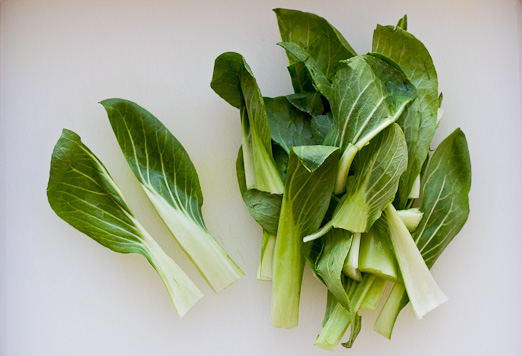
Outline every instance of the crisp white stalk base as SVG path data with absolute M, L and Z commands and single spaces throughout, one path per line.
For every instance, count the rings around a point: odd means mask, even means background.
M 276 236 L 264 231 L 264 238 L 267 238 L 266 244 L 262 250 L 262 253 L 260 263 L 258 270 L 257 279 L 264 281 L 271 281 L 273 277 L 273 269 L 275 248 Z
M 416 178 L 413 185 L 411 190 L 408 196 L 409 199 L 418 199 L 420 196 L 420 190 L 421 182 L 420 173 Z
M 410 209 L 402 210 L 398 210 L 397 213 L 410 232 L 411 232 L 415 231 L 421 220 L 423 216 L 423 213 L 417 208 L 412 208 Z
M 356 154 L 360 149 L 352 144 L 349 144 L 343 153 L 340 159 L 337 177 L 336 183 L 334 189 L 334 194 L 338 195 L 343 193 L 346 189 L 347 179 L 349 172 L 350 167 L 353 160 Z
M 300 294 L 305 261 L 302 251 L 303 244 L 300 231 L 296 228 L 292 222 L 284 220 L 284 217 L 292 217 L 291 212 L 286 212 L 282 210 L 276 239 L 272 285 L 271 323 L 273 327 L 290 329 L 298 325 Z
M 411 303 L 413 313 L 416 318 L 420 319 L 429 312 L 448 300 L 447 297 L 438 286 L 428 268 L 407 228 L 400 218 L 392 204 L 390 204 L 385 210 L 390 232 L 390 236 L 394 249 L 406 290 Z
M 179 266 L 172 260 L 142 226 L 138 221 L 131 217 L 135 225 L 138 229 L 143 240 L 143 245 L 149 261 L 161 278 L 169 294 L 171 300 L 180 318 L 184 316 L 189 309 L 204 296 L 198 288 Z
M 347 258 L 343 267 L 344 273 L 351 278 L 357 281 L 361 281 L 361 274 L 358 268 L 359 260 L 359 254 L 361 237 L 361 233 L 354 233 L 353 236 L 351 246 Z
M 182 211 L 176 209 L 166 202 L 164 198 L 143 184 L 144 189 L 152 203 L 163 220 L 182 248 L 186 253 L 215 292 L 218 292 L 228 287 L 245 274 L 241 270 L 212 236 L 203 227 L 198 224 L 189 216 Z

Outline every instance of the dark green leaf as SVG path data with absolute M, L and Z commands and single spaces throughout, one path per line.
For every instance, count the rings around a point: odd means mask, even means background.
M 317 92 L 301 92 L 294 94 L 288 95 L 286 96 L 289 102 L 298 109 L 302 111 L 307 113 L 312 116 L 324 114 L 324 107 L 321 94 Z
M 408 168 L 400 179 L 398 195 L 394 204 L 400 209 L 405 208 L 414 182 L 421 171 L 422 166 L 428 154 L 430 146 L 437 124 L 437 114 L 439 106 L 439 100 L 437 74 L 431 56 L 423 43 L 406 31 L 406 18 L 404 18 L 396 28 L 389 26 L 377 26 L 373 36 L 372 51 L 388 58 L 399 66 L 406 76 L 417 89 L 417 98 L 412 104 L 402 115 L 397 122 L 403 129 L 408 147 Z
M 118 187 L 103 164 L 81 141 L 80 137 L 73 132 L 64 129 L 62 135 L 55 146 L 52 157 L 50 175 L 47 194 L 50 205 L 57 215 L 76 229 L 84 233 L 102 245 L 116 252 L 123 253 L 138 253 L 146 257 L 149 262 L 155 269 L 163 281 L 168 291 L 172 301 L 179 315 L 183 316 L 202 296 L 200 291 L 179 267 L 162 249 L 134 217 L 127 205 Z
M 253 73 L 243 57 L 239 53 L 228 52 L 222 54 L 216 59 L 211 86 L 216 93 L 233 106 L 240 110 L 241 120 L 243 155 L 247 185 L 248 189 L 256 189 L 276 194 L 282 194 L 284 189 L 283 181 L 278 173 L 272 154 L 271 137 L 264 101 Z
M 294 10 L 284 9 L 275 9 L 282 41 L 295 43 L 307 51 L 317 64 L 319 70 L 323 72 L 328 77 L 332 78 L 340 65 L 339 61 L 354 57 L 356 53 L 341 34 L 327 21 L 323 18 L 314 14 Z M 289 60 L 291 65 L 297 62 L 293 56 L 289 55 Z M 307 79 L 300 79 L 301 83 Z
M 107 111 L 110 122 L 123 154 L 136 177 L 159 214 L 176 239 L 215 291 L 221 291 L 241 277 L 244 274 L 213 237 L 208 232 L 203 221 L 201 210 L 203 198 L 196 170 L 187 153 L 180 143 L 159 120 L 139 105 L 123 99 L 109 99 L 101 102 Z
M 471 166 L 466 138 L 461 130 L 457 129 L 440 144 L 434 153 L 427 170 L 420 210 L 425 213 L 413 237 L 427 264 L 430 268 L 446 247 L 465 224 L 469 214 L 469 200 L 468 196 L 471 185 Z
M 311 145 L 316 144 L 312 136 L 310 116 L 304 112 L 299 110 L 291 104 L 287 97 L 282 96 L 274 98 L 264 98 L 268 122 L 272 138 L 279 145 L 289 154 L 292 147 L 296 146 Z

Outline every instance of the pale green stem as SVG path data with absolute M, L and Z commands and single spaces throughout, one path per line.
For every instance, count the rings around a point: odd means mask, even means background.
M 356 154 L 360 149 L 352 144 L 348 144 L 347 148 L 344 151 L 340 159 L 338 171 L 337 178 L 334 190 L 334 194 L 338 195 L 343 193 L 346 189 L 347 179 L 349 172 L 350 167 L 353 160 Z

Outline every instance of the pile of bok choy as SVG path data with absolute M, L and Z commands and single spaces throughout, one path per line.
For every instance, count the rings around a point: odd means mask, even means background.
M 393 285 L 373 328 L 389 339 L 398 314 L 409 301 L 415 316 L 419 319 L 447 300 L 429 270 L 442 252 L 466 222 L 469 212 L 468 194 L 471 182 L 471 168 L 466 138 L 459 128 L 440 143 L 430 158 L 430 146 L 440 119 L 442 95 L 438 91 L 437 75 L 432 59 L 425 46 L 407 30 L 407 17 L 403 17 L 396 26 L 377 26 L 374 32 L 371 53 L 358 55 L 339 31 L 323 18 L 310 13 L 284 9 L 275 9 L 282 41 L 278 44 L 287 52 L 289 63 L 288 69 L 294 93 L 273 98 L 263 97 L 250 67 L 240 53 L 226 52 L 216 58 L 211 86 L 216 93 L 240 111 L 242 141 L 236 164 L 238 181 L 242 197 L 250 213 L 263 229 L 258 279 L 272 281 L 272 303 L 271 322 L 274 327 L 291 328 L 298 326 L 300 292 L 306 260 L 315 275 L 327 288 L 326 313 L 316 345 L 330 350 L 336 347 L 349 327 L 350 331 L 344 346 L 351 347 L 361 328 L 360 309 L 376 309 L 388 283 Z
M 215 292 L 219 292 L 239 279 L 244 274 L 208 231 L 203 220 L 201 209 L 203 198 L 198 176 L 194 166 L 184 148 L 162 123 L 146 110 L 132 102 L 120 99 L 110 99 L 100 102 L 105 108 L 117 140 L 129 165 L 152 204 L 180 245 Z M 203 295 L 199 289 L 184 272 L 167 254 L 138 221 L 129 208 L 120 190 L 104 165 L 82 142 L 77 134 L 65 128 L 53 151 L 47 193 L 49 203 L 58 216 L 105 247 L 120 253 L 138 253 L 144 256 L 155 269 L 165 285 L 178 314 L 181 318 Z

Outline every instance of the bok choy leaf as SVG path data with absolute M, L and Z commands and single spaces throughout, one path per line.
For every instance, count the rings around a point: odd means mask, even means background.
M 84 233 L 105 247 L 119 253 L 137 253 L 143 255 L 155 269 L 161 278 L 180 317 L 184 315 L 202 296 L 201 292 L 181 269 L 164 251 L 137 220 L 129 209 L 118 187 L 103 164 L 81 141 L 80 137 L 73 132 L 65 129 L 53 150 L 47 194 L 50 205 L 57 215 L 76 229 Z
M 404 209 L 406 206 L 416 180 L 420 173 L 429 151 L 430 145 L 437 126 L 437 115 L 439 107 L 439 99 L 437 74 L 431 57 L 428 51 L 421 41 L 408 32 L 403 27 L 383 26 L 378 25 L 374 32 L 372 50 L 399 66 L 406 76 L 417 89 L 417 96 L 410 106 L 406 109 L 397 121 L 404 131 L 408 149 L 408 167 L 401 178 L 395 203 L 398 209 Z M 418 198 L 418 190 L 413 197 Z M 405 18 L 401 23 L 405 26 Z
M 244 202 L 248 209 L 250 214 L 262 228 L 270 234 L 275 236 L 277 233 L 277 229 L 281 209 L 282 197 L 281 195 L 273 194 L 253 189 L 247 189 L 246 184 L 245 171 L 243 163 L 243 153 L 240 147 L 236 164 L 236 172 L 240 191 Z
M 282 42 L 286 42 L 293 43 L 301 47 L 307 52 L 317 65 L 318 68 L 326 77 L 333 78 L 338 68 L 341 66 L 340 61 L 353 57 L 356 53 L 339 31 L 334 27 L 325 19 L 315 14 L 294 10 L 277 8 L 273 10 L 276 14 Z M 309 77 L 302 67 L 301 61 L 295 58 L 292 54 L 288 54 L 289 61 L 290 65 L 289 69 L 291 74 L 293 86 L 297 93 L 303 91 L 302 89 L 308 87 L 303 83 L 310 83 Z
M 318 228 L 328 208 L 334 184 L 339 152 L 337 148 L 325 146 L 301 146 L 292 148 L 288 163 L 287 174 L 276 240 L 272 284 L 273 282 L 272 311 L 271 318 L 273 327 L 288 328 L 296 327 L 298 323 L 300 292 L 305 260 L 305 253 L 302 238 Z
M 418 227 L 413 236 L 416 244 L 427 265 L 430 269 L 440 255 L 464 225 L 469 215 L 469 193 L 471 185 L 471 166 L 467 142 L 464 133 L 458 128 L 437 147 L 429 164 L 426 174 L 426 180 L 423 187 L 423 196 L 420 209 L 424 214 Z M 374 329 L 389 338 L 391 334 L 395 321 L 399 313 L 408 302 L 408 296 L 402 286 L 395 285 L 385 304 L 383 309 L 376 322 Z
M 283 181 L 277 169 L 272 152 L 270 128 L 268 123 L 264 100 L 259 89 L 255 78 L 250 68 L 243 57 L 239 54 L 231 52 L 221 54 L 216 60 L 211 84 L 211 88 L 220 96 L 230 104 L 240 110 L 241 119 L 242 141 L 243 156 L 247 188 L 268 192 L 274 194 L 282 194 L 284 190 Z
M 119 99 L 109 99 L 101 102 L 107 112 L 113 130 L 123 153 L 130 167 L 150 200 L 159 214 L 180 245 L 215 292 L 219 292 L 243 276 L 243 272 L 208 231 L 204 223 L 201 211 L 203 197 L 196 170 L 184 148 L 160 121 L 142 107 L 130 101 Z

